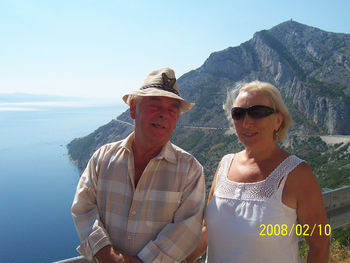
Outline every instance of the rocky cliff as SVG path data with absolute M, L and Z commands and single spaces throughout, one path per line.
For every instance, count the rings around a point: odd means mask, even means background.
M 237 47 L 231 47 L 219 52 L 211 54 L 202 67 L 182 76 L 179 81 L 182 90 L 186 97 L 198 104 L 183 120 L 186 124 L 199 123 L 203 125 L 216 126 L 217 122 L 210 121 L 213 115 L 220 115 L 222 103 L 226 101 L 228 94 L 240 83 L 257 79 L 269 82 L 279 88 L 288 105 L 291 109 L 301 132 L 332 134 L 350 134 L 350 35 L 344 34 L 330 33 L 292 21 L 287 21 L 269 30 L 265 30 L 255 33 L 253 38 Z M 220 125 L 228 125 L 227 121 L 220 119 Z
M 229 110 L 232 106 L 232 92 L 243 83 L 257 79 L 269 82 L 279 88 L 292 114 L 295 124 L 289 132 L 289 136 L 294 143 L 296 139 L 293 135 L 302 134 L 324 135 L 329 134 L 350 134 L 350 35 L 327 32 L 292 21 L 287 21 L 268 30 L 263 30 L 254 34 L 253 38 L 237 47 L 231 47 L 211 54 L 201 67 L 185 74 L 178 79 L 180 91 L 183 97 L 197 104 L 192 110 L 180 117 L 177 127 L 172 138 L 172 141 L 195 155 L 205 167 L 205 171 L 210 177 L 214 173 L 217 164 L 224 153 L 238 150 L 242 147 L 234 135 L 224 136 L 232 122 L 225 110 Z M 74 140 L 68 146 L 71 158 L 77 161 L 80 169 L 84 167 L 92 152 L 104 143 L 115 141 L 123 138 L 132 131 L 132 122 L 127 111 L 117 118 L 88 136 Z M 344 159 L 348 155 L 346 145 Z M 198 128 L 189 129 L 188 126 L 194 126 Z M 344 171 L 349 174 L 349 166 Z M 296 150 L 292 146 L 291 151 Z M 210 179 L 206 182 L 210 185 Z M 325 174 L 326 168 L 322 169 Z

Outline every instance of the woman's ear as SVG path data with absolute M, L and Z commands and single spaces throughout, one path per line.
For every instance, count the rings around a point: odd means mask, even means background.
M 282 113 L 281 112 L 277 112 L 276 114 L 275 125 L 275 129 L 274 129 L 277 133 L 281 127 L 282 123 L 283 123 L 284 117 Z

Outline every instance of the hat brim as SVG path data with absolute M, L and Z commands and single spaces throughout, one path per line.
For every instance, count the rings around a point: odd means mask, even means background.
M 170 92 L 156 88 L 149 88 L 141 90 L 135 91 L 134 91 L 123 96 L 123 101 L 130 106 L 130 102 L 132 97 L 138 96 L 143 97 L 157 96 L 162 97 L 167 97 L 176 99 L 180 101 L 180 114 L 187 112 L 192 109 L 192 108 L 195 104 L 187 101 L 181 97 L 171 92 Z

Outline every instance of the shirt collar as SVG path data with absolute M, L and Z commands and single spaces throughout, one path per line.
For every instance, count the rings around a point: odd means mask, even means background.
M 122 147 L 123 147 L 129 151 L 130 152 L 132 152 L 132 146 L 135 134 L 134 133 L 133 131 L 129 136 L 122 141 L 121 146 Z
M 175 164 L 177 160 L 174 147 L 173 146 L 169 140 L 163 147 L 161 151 L 155 158 L 158 159 L 163 159 L 167 160 L 167 161 Z M 128 150 L 130 152 L 132 152 L 132 145 L 134 138 L 135 135 L 133 131 L 126 139 L 125 138 L 121 144 L 121 146 Z
M 176 164 L 177 159 L 176 157 L 175 150 L 173 146 L 169 140 L 164 147 L 162 149 L 158 156 L 155 157 L 158 159 L 163 159 L 163 158 L 169 162 Z

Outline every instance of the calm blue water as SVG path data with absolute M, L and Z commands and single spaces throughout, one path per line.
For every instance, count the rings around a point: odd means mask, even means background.
M 0 239 L 0 262 L 51 262 L 79 255 L 75 250 L 79 242 L 70 213 L 70 209 L 79 177 L 79 171 L 68 159 L 66 146 L 72 139 L 86 135 L 117 116 L 125 110 L 126 106 L 121 105 L 112 107 L 79 108 L 57 107 L 40 107 L 40 110 L 30 111 L 0 111 L 0 200 L 1 204 L 0 221 L 1 232 Z

